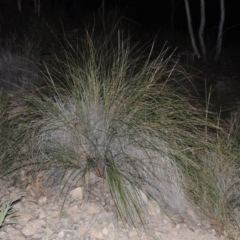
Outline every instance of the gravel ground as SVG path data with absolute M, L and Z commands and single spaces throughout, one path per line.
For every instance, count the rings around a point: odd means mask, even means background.
M 153 201 L 148 200 L 147 207 L 148 214 L 147 223 L 148 231 L 146 232 L 137 222 L 135 228 L 125 224 L 117 217 L 116 208 L 104 183 L 104 180 L 92 174 L 89 184 L 91 191 L 86 191 L 80 186 L 70 189 L 68 195 L 59 195 L 63 186 L 59 185 L 49 188 L 45 187 L 40 179 L 28 185 L 23 182 L 9 186 L 9 183 L 0 180 L 0 193 L 1 203 L 9 199 L 13 199 L 23 195 L 22 199 L 14 204 L 10 215 L 8 215 L 4 224 L 0 230 L 0 239 L 5 240 L 19 240 L 30 239 L 55 240 L 59 239 L 84 240 L 96 240 L 100 239 L 113 240 L 141 239 L 188 240 L 215 240 L 227 239 L 226 233 L 219 233 L 210 222 L 205 219 L 198 217 L 196 213 L 191 209 L 187 210 L 185 218 L 178 216 L 173 216 L 170 218 L 162 213 Z

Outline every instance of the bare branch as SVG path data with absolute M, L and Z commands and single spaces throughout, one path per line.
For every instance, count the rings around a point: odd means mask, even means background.
M 223 27 L 225 19 L 225 4 L 224 0 L 220 0 L 220 4 L 221 16 L 219 24 L 219 27 L 218 36 L 216 50 L 214 58 L 215 63 L 216 62 L 218 62 L 220 55 L 222 45 L 222 41 Z
M 191 40 L 192 45 L 194 52 L 197 56 L 199 58 L 200 58 L 200 54 L 197 47 L 195 39 L 192 25 L 192 21 L 190 11 L 189 4 L 188 0 L 184 0 L 185 2 L 185 7 L 187 16 L 188 24 L 188 28 Z
M 206 61 L 206 48 L 203 36 L 204 35 L 205 23 L 205 0 L 200 0 L 201 14 L 201 22 L 198 35 L 199 37 L 200 44 L 201 48 L 203 61 Z
M 22 10 L 21 0 L 18 0 L 18 10 L 21 14 Z

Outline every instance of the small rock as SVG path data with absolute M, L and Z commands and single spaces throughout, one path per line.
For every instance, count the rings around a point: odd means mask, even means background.
M 91 170 L 88 176 L 88 179 L 91 180 L 96 179 L 97 175 L 93 172 Z
M 47 238 L 50 239 L 51 239 L 51 235 L 52 236 L 54 232 L 49 228 L 46 228 L 45 230 Z
M 26 225 L 22 230 L 23 231 L 21 231 L 23 235 L 27 237 L 31 236 L 35 234 L 37 230 L 37 227 L 35 223 L 30 223 Z
M 99 206 L 95 204 L 90 204 L 92 205 L 89 205 L 87 209 L 87 213 L 91 215 L 94 214 L 98 214 L 100 211 L 101 210 Z
M 60 231 L 58 235 L 59 238 L 64 238 L 65 234 L 65 232 L 64 231 Z
M 104 239 L 104 237 L 101 231 L 92 235 L 94 236 L 94 237 L 98 239 Z
M 37 211 L 38 214 L 38 218 L 41 219 L 45 219 L 46 217 L 46 213 L 42 210 L 41 209 Z
M 77 200 L 83 200 L 83 187 L 79 187 L 77 188 L 76 188 L 70 192 L 70 197 L 71 195 L 72 199 Z
M 108 235 L 108 231 L 109 232 L 107 228 L 103 228 L 102 232 L 104 236 L 105 235 Z
M 59 211 L 53 211 L 55 210 L 51 211 L 51 217 L 54 218 L 59 218 L 59 214 L 60 216 Z
M 111 223 L 108 225 L 108 229 L 112 229 L 111 230 L 115 229 L 115 227 L 113 223 Z
M 181 228 L 181 224 L 177 224 L 175 227 L 175 229 L 179 229 L 178 230 Z
M 71 215 L 72 216 L 78 213 L 78 207 L 79 206 L 75 205 L 71 207 L 70 207 L 66 210 L 68 215 Z
M 35 224 L 40 227 L 45 227 L 46 226 L 46 222 L 45 221 L 41 219 L 41 220 L 36 221 Z
M 176 236 L 180 233 L 177 231 L 173 231 L 170 233 L 174 236 Z
M 148 204 L 148 200 L 149 202 L 148 198 L 145 193 L 140 190 L 139 189 L 140 196 L 142 201 L 146 204 Z
M 47 197 L 46 196 L 42 196 L 38 199 L 38 203 L 41 207 L 42 206 L 47 203 Z
M 86 233 L 88 229 L 86 227 L 82 226 L 81 227 L 80 226 L 78 230 L 77 233 L 78 231 L 78 236 L 81 237 L 85 234 L 86 234 Z
M 155 231 L 154 234 L 156 237 L 160 237 L 161 235 L 161 233 L 157 231 Z
M 7 233 L 2 231 L 0 231 L 0 239 L 6 239 L 7 237 Z
M 164 223 L 165 225 L 169 223 L 170 222 L 166 219 L 164 219 L 163 221 L 163 225 Z
M 115 202 L 114 199 L 110 199 L 109 204 L 109 205 L 114 206 L 117 204 Z
M 157 216 L 156 215 L 161 213 L 161 212 L 160 208 L 157 202 L 153 200 L 149 202 L 148 207 L 148 211 L 149 215 L 153 216 Z
M 137 237 L 138 236 L 138 232 L 135 230 L 133 230 L 129 232 L 129 237 L 132 238 Z
M 193 217 L 195 215 L 194 211 L 190 208 L 188 208 L 187 211 L 188 216 Z
M 77 223 L 78 222 L 79 222 L 81 214 L 80 216 L 79 211 L 79 209 L 77 205 L 76 205 L 74 206 L 73 206 L 67 209 L 66 213 L 68 214 L 66 215 L 69 215 L 69 218 L 73 221 Z M 67 218 L 68 218 L 68 216 L 66 216 Z

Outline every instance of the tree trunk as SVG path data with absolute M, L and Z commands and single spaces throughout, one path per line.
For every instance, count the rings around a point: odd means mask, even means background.
M 189 4 L 188 0 L 184 0 L 185 2 L 185 6 L 187 18 L 188 24 L 188 28 L 191 40 L 192 45 L 195 55 L 199 58 L 200 58 L 200 54 L 197 47 L 195 39 L 192 25 L 192 21 L 190 11 Z
M 21 14 L 22 10 L 21 0 L 18 0 L 18 10 Z
M 205 21 L 205 0 L 200 0 L 201 14 L 201 22 L 198 35 L 199 36 L 200 46 L 201 46 L 202 58 L 202 59 L 205 63 L 207 59 L 206 58 L 206 48 L 203 35 L 204 37 Z
M 220 4 L 221 16 L 219 24 L 218 37 L 217 41 L 216 50 L 214 58 L 214 62 L 218 62 L 219 60 L 222 44 L 223 31 L 223 27 L 225 19 L 225 4 L 224 0 L 220 0 Z

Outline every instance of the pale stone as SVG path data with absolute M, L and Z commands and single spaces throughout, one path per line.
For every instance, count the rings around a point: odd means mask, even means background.
M 75 200 L 82 200 L 83 198 L 83 189 L 84 191 L 83 187 L 80 187 L 73 189 L 70 193 L 71 198 Z
M 139 189 L 140 196 L 142 201 L 146 204 L 148 204 L 148 200 L 149 202 L 148 198 L 145 193 L 140 190 Z
M 168 224 L 170 222 L 166 219 L 164 219 L 163 222 L 163 224 Z
M 101 231 L 98 232 L 92 235 L 96 238 L 99 239 L 104 239 L 104 237 Z
M 0 239 L 7 239 L 7 233 L 2 231 L 0 231 Z
M 113 229 L 111 230 L 115 229 L 115 227 L 113 223 L 111 223 L 108 225 L 108 229 Z
M 78 222 L 80 217 L 80 215 L 78 211 L 79 209 L 77 205 L 73 206 L 67 209 L 66 211 L 67 215 L 69 215 L 71 219 L 75 222 Z
M 144 240 L 148 240 L 149 238 L 145 233 L 141 233 L 140 235 L 140 239 Z
M 133 230 L 129 232 L 129 237 L 132 238 L 137 237 L 138 236 L 138 232 L 135 230 Z
M 51 217 L 54 218 L 59 218 L 60 214 L 59 211 L 51 211 Z
M 86 235 L 86 233 L 88 229 L 86 227 L 83 226 L 79 227 L 79 228 L 77 232 L 79 237 L 83 236 L 85 233 Z
M 21 231 L 23 235 L 27 237 L 31 236 L 35 234 L 37 230 L 37 228 L 36 224 L 32 223 L 27 224 Z
M 98 214 L 100 211 L 101 210 L 99 206 L 95 204 L 91 204 L 87 209 L 87 213 L 91 215 L 94 214 Z
M 65 236 L 65 232 L 64 231 L 60 231 L 58 234 L 59 239 L 60 238 L 64 238 Z
M 161 232 L 155 231 L 154 234 L 156 237 L 159 237 L 163 234 Z
M 38 213 L 38 218 L 41 219 L 45 219 L 46 218 L 46 214 L 43 210 L 39 210 Z
M 70 207 L 66 210 L 67 214 L 72 216 L 76 214 L 77 212 L 78 214 L 78 206 L 76 205 L 71 207 Z
M 41 226 L 42 227 L 46 227 L 46 222 L 43 220 L 41 219 L 37 221 L 36 220 L 35 225 L 36 225 L 40 227 Z
M 48 238 L 52 238 L 50 237 L 52 236 L 54 232 L 49 228 L 47 228 L 45 229 L 46 235 Z
M 110 199 L 109 204 L 109 205 L 114 206 L 116 205 L 115 201 L 112 199 Z
M 176 224 L 175 228 L 179 230 L 181 228 L 181 224 Z
M 149 202 L 148 207 L 148 211 L 149 215 L 155 216 L 156 215 L 157 215 L 161 213 L 161 210 L 157 202 L 153 200 Z
M 89 175 L 87 175 L 88 180 L 92 180 L 97 178 L 97 176 L 94 172 L 90 171 Z
M 194 211 L 190 208 L 187 209 L 187 214 L 191 217 L 193 217 L 195 215 Z
M 176 236 L 180 233 L 177 231 L 172 231 L 172 233 L 170 233 L 174 236 Z
M 108 235 L 109 232 L 107 228 L 103 228 L 102 232 L 104 236 L 105 235 Z
M 41 207 L 42 206 L 47 203 L 47 197 L 46 196 L 42 196 L 38 199 L 38 203 Z

